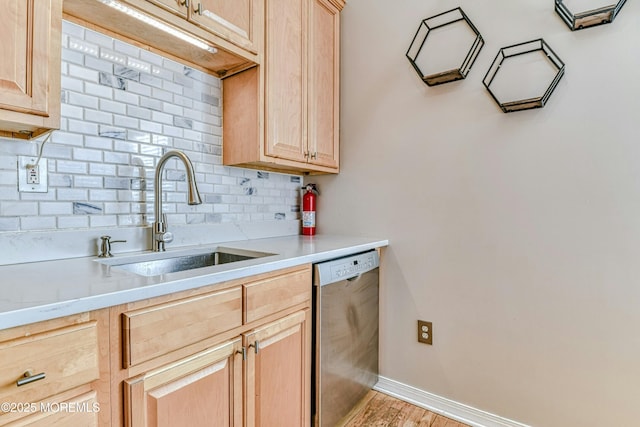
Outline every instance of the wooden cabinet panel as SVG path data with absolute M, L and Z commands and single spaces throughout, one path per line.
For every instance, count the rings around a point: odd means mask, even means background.
M 340 45 L 339 10 L 332 4 L 325 0 L 311 0 L 309 39 L 309 122 L 308 128 L 310 159 L 311 163 L 338 169 L 339 161 L 339 54 Z
M 98 415 L 100 408 L 97 397 L 97 393 L 94 390 L 68 400 L 61 401 L 49 402 L 49 409 L 44 411 L 21 419 L 5 425 L 7 427 L 61 427 L 68 426 L 97 427 L 100 425 Z
M 187 5 L 186 7 L 187 1 L 185 0 L 145 0 L 151 3 L 162 7 L 186 19 L 188 10 Z
M 163 427 L 186 426 L 192 427 L 207 426 L 242 426 L 242 350 L 241 339 L 239 338 L 141 375 L 125 381 L 125 422 L 128 427 Z
M 191 20 L 208 30 L 219 35 L 233 43 L 243 48 L 257 54 L 258 50 L 256 37 L 259 24 L 259 0 L 191 0 L 193 7 L 191 14 Z
M 127 312 L 122 314 L 124 363 L 125 367 L 135 365 L 229 330 L 242 325 L 242 291 L 239 286 L 231 289 L 206 294 Z
M 306 108 L 305 98 L 306 94 L 305 73 L 305 48 L 304 27 L 306 12 L 306 2 L 298 0 L 266 0 L 266 20 L 267 24 L 265 44 L 265 53 L 266 73 L 265 77 L 266 99 L 266 155 L 302 162 L 306 161 L 304 142 L 306 138 L 304 131 Z
M 244 291 L 244 312 L 245 323 L 249 323 L 275 313 L 304 302 L 311 300 L 311 269 L 304 269 L 306 270 L 297 271 L 275 277 L 254 282 L 243 285 Z
M 37 135 L 59 126 L 60 96 L 60 69 L 62 0 L 8 0 L 3 3 L 3 24 L 0 28 L 0 58 L 0 129 L 2 135 L 26 138 Z
M 0 358 L 2 365 L 0 372 L 0 402 L 38 402 L 44 398 L 96 380 L 100 377 L 97 321 L 91 321 L 85 323 L 53 330 L 0 343 Z M 34 374 L 45 373 L 44 378 L 18 387 L 16 381 L 22 378 L 27 370 Z
M 262 426 L 297 427 L 310 425 L 310 350 L 311 346 L 310 329 L 310 310 L 303 310 L 264 326 L 244 336 L 249 349 L 247 357 L 246 426 Z
M 265 55 L 260 67 L 223 79 L 224 102 L 223 129 L 223 164 L 291 172 L 339 173 L 339 13 L 345 3 L 341 0 L 265 0 Z

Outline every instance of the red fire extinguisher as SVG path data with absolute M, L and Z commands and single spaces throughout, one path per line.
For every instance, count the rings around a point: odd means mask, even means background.
M 316 195 L 319 193 L 315 184 L 307 184 L 305 187 L 305 192 L 303 196 L 302 223 L 302 234 L 305 235 L 312 236 L 316 234 Z

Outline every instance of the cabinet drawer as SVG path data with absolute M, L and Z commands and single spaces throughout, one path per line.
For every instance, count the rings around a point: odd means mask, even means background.
M 266 279 L 261 280 L 243 285 L 244 292 L 245 324 L 260 319 L 266 316 L 307 301 L 310 301 L 312 284 L 311 277 L 311 268 L 305 269 Z
M 0 402 L 37 402 L 47 397 L 93 381 L 99 378 L 98 340 L 97 321 L 89 322 L 53 330 L 0 343 L 0 358 L 2 365 L 0 372 Z M 18 387 L 17 380 L 22 379 L 28 370 L 34 375 L 44 373 L 44 378 Z
M 100 408 L 95 391 L 92 391 L 68 400 L 47 402 L 42 405 L 43 409 L 42 411 L 18 420 L 12 423 L 6 424 L 6 427 L 41 427 L 66 426 L 99 427 L 98 415 Z
M 181 348 L 242 325 L 242 292 L 240 286 L 232 289 L 197 296 L 128 312 L 122 314 L 123 338 L 123 357 L 124 367 L 132 366 Z

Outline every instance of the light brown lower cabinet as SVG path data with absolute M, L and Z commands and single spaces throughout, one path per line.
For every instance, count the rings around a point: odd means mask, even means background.
M 132 427 L 187 426 L 191 427 L 206 426 L 242 426 L 242 339 L 237 338 L 191 356 L 125 381 L 125 413 L 127 424 Z
M 246 374 L 246 426 L 260 426 L 297 427 L 309 425 L 310 415 L 310 382 L 311 378 L 310 359 L 310 344 L 311 319 L 310 309 L 305 309 L 256 329 L 245 336 L 245 343 L 249 350 L 247 355 Z
M 0 331 L 0 426 L 29 426 L 33 427 L 68 426 L 110 426 L 110 389 L 108 311 L 105 309 L 17 327 Z
M 309 336 L 310 312 L 307 308 L 258 328 L 247 334 L 191 356 L 125 381 L 125 417 L 127 425 L 133 427 L 201 427 L 243 426 L 258 426 L 301 427 L 310 418 L 309 371 L 310 349 L 307 343 Z
M 162 427 L 259 426 L 298 427 L 310 424 L 311 380 L 311 266 L 305 265 L 216 285 L 212 291 L 205 288 L 129 304 L 112 309 L 112 340 L 120 342 L 112 351 L 112 370 L 117 372 L 111 388 L 119 391 L 112 396 L 112 405 L 121 409 L 114 414 L 112 425 L 131 427 Z

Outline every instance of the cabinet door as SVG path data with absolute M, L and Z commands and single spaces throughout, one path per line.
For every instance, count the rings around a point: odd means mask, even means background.
M 310 157 L 310 163 L 334 168 L 338 168 L 339 144 L 339 47 L 339 10 L 326 0 L 311 0 L 309 26 L 309 85 L 308 89 L 309 99 L 308 134 Z
M 51 118 L 57 127 L 59 123 L 60 73 L 61 0 L 7 0 L 2 2 L 3 10 L 2 24 L 0 28 L 0 58 L 0 129 L 15 132 L 37 131 L 32 128 L 45 126 L 49 123 L 46 119 Z M 26 118 L 18 116 L 10 112 L 26 115 Z
M 149 2 L 160 6 L 172 12 L 185 18 L 187 17 L 187 13 L 188 9 L 187 6 L 191 0 L 146 0 Z
M 242 352 L 241 339 L 238 338 L 155 370 L 125 381 L 125 424 L 129 427 L 151 426 L 156 427 L 165 427 L 186 426 L 191 427 L 242 426 Z
M 306 26 L 306 2 L 299 0 L 266 0 L 266 23 L 265 60 L 266 67 L 265 80 L 265 128 L 265 155 L 302 162 L 306 162 L 306 134 L 304 130 L 306 113 L 306 74 L 305 70 L 306 54 L 304 31 Z
M 297 427 L 310 425 L 310 403 L 311 355 L 310 310 L 300 311 L 257 329 L 244 337 L 248 348 L 247 354 L 246 395 L 246 426 L 262 426 Z
M 192 6 L 190 19 L 204 28 L 228 40 L 236 45 L 257 54 L 257 39 L 259 22 L 258 21 L 259 14 L 257 9 L 258 5 L 258 0 L 189 0 Z

